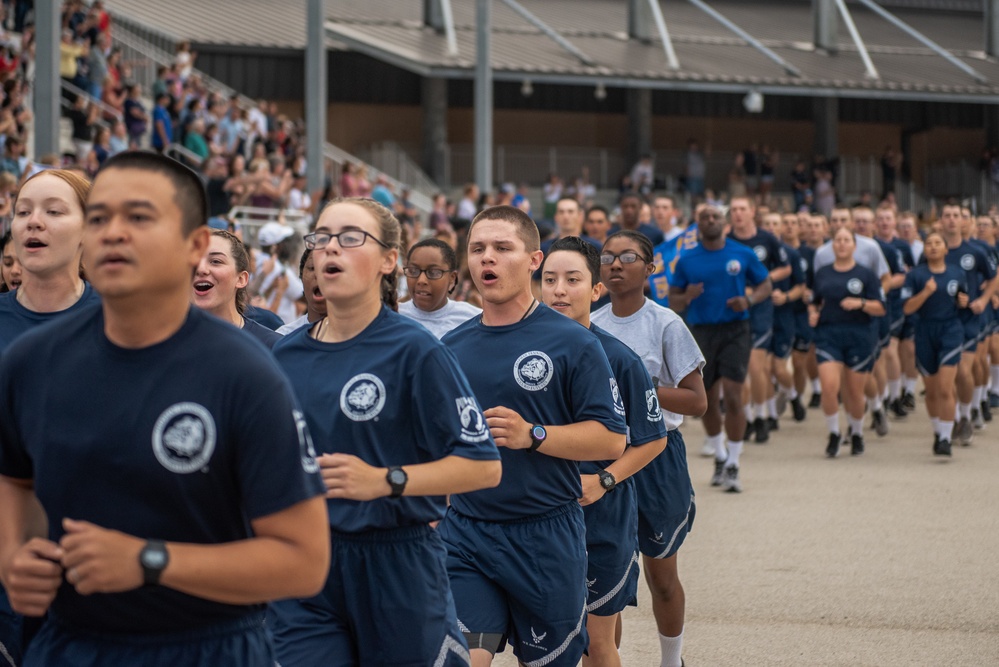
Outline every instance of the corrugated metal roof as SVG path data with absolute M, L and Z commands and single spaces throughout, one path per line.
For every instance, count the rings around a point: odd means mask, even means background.
M 577 77 L 589 81 L 601 77 L 655 82 L 662 87 L 673 82 L 689 84 L 761 85 L 804 89 L 829 88 L 868 91 L 923 92 L 933 95 L 999 96 L 999 63 L 983 56 L 982 12 L 965 11 L 971 4 L 941 0 L 913 0 L 895 11 L 897 16 L 953 52 L 989 79 L 983 86 L 897 28 L 855 3 L 848 5 L 882 80 L 865 80 L 863 64 L 844 26 L 840 26 L 837 54 L 817 53 L 812 47 L 811 0 L 708 0 L 709 4 L 803 72 L 796 78 L 700 10 L 683 0 L 661 0 L 661 5 L 682 69 L 668 70 L 660 41 L 646 43 L 627 39 L 627 0 L 519 0 L 526 8 L 565 36 L 597 64 L 588 67 L 501 2 L 493 2 L 493 62 L 496 73 Z M 332 38 L 415 71 L 461 77 L 471 76 L 475 54 L 475 0 L 452 0 L 459 56 L 449 57 L 444 36 L 422 25 L 423 0 L 326 0 L 327 29 Z M 157 4 L 148 0 L 107 0 L 110 9 L 172 37 L 202 43 L 301 49 L 305 40 L 305 0 L 278 3 L 271 0 L 173 0 Z M 950 6 L 952 11 L 926 11 L 910 7 L 921 5 Z

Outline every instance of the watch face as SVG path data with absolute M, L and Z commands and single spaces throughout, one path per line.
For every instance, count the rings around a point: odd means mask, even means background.
M 396 485 L 400 485 L 406 483 L 407 479 L 406 473 L 401 470 L 393 470 L 390 474 L 390 483 Z
M 164 566 L 166 560 L 164 552 L 159 550 L 148 550 L 143 553 L 143 563 L 150 568 L 157 569 Z
M 546 431 L 544 427 L 539 425 L 532 426 L 531 434 L 533 439 L 540 441 L 545 439 L 547 435 Z

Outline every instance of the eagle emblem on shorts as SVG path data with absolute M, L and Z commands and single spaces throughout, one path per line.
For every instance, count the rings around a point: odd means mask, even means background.
M 531 351 L 523 354 L 517 359 L 514 365 L 514 378 L 521 387 L 529 391 L 537 391 L 542 390 L 547 386 L 554 374 L 554 366 L 549 356 L 542 351 Z
M 851 278 L 847 283 L 847 289 L 851 294 L 855 295 L 859 295 L 863 290 L 863 283 L 860 279 L 856 278 Z
M 386 398 L 385 387 L 381 379 L 372 374 L 365 373 L 354 376 L 346 383 L 341 391 L 339 404 L 343 413 L 353 421 L 367 421 L 376 418 L 384 407 Z
M 734 276 L 738 275 L 741 271 L 741 263 L 735 259 L 731 259 L 726 265 L 726 271 L 730 276 Z
M 155 422 L 152 435 L 152 448 L 157 461 L 168 470 L 178 474 L 187 474 L 203 469 L 213 454 L 216 442 L 216 427 L 214 419 L 207 409 L 199 404 L 191 402 L 181 402 L 168 407 Z

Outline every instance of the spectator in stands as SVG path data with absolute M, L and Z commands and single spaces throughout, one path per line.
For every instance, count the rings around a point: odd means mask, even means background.
M 881 158 L 881 165 L 883 184 L 882 200 L 889 194 L 895 192 L 896 182 L 898 172 L 902 165 L 903 160 L 902 155 L 891 146 L 886 146 L 885 150 Z
M 687 191 L 695 198 L 703 195 L 705 190 L 706 164 L 706 158 L 705 153 L 701 151 L 699 144 L 696 140 L 690 138 L 685 156 L 685 178 Z
M 151 87 L 151 94 L 156 98 L 165 93 L 169 93 L 170 89 L 170 82 L 169 78 L 170 70 L 167 66 L 161 65 L 157 68 L 157 76 Z
M 477 204 L 480 194 L 477 184 L 473 183 L 469 183 L 464 186 L 462 199 L 459 201 L 456 215 L 460 219 L 471 221 L 478 212 Z
M 528 195 L 528 184 L 525 182 L 521 182 L 517 189 L 517 191 L 512 200 L 511 205 L 516 207 L 523 211 L 530 216 L 531 214 L 531 205 L 527 195 Z
M 560 177 L 554 173 L 550 173 L 547 181 L 543 187 L 543 199 L 544 205 L 542 213 L 543 220 L 552 220 L 554 216 L 558 200 L 561 198 L 564 186 Z
M 828 216 L 836 204 L 836 192 L 833 182 L 833 175 L 831 171 L 827 169 L 821 168 L 816 170 L 815 174 L 814 197 L 814 208 L 816 212 Z
M 394 210 L 396 202 L 396 197 L 392 190 L 392 186 L 387 177 L 383 174 L 379 174 L 376 180 L 376 184 L 371 193 L 371 198 L 378 202 L 390 210 Z
M 634 190 L 642 195 L 646 196 L 651 192 L 654 187 L 654 169 L 652 161 L 652 156 L 645 153 L 633 167 L 630 174 L 631 185 Z
M 745 157 L 743 152 L 739 152 L 734 155 L 733 165 L 729 172 L 728 179 L 728 192 L 730 200 L 736 198 L 746 196 L 748 191 L 747 184 L 747 173 L 744 161 Z
M 140 84 L 132 84 L 128 89 L 128 96 L 124 103 L 124 121 L 126 126 L 131 148 L 137 148 L 142 145 L 144 136 L 148 129 L 149 115 L 141 100 L 142 89 Z M 163 99 L 163 94 L 156 99 Z
M 805 162 L 799 160 L 795 165 L 791 175 L 790 187 L 794 198 L 794 208 L 795 212 L 800 211 L 812 194 L 811 187 L 811 180 L 809 176 Z
M 24 150 L 23 142 L 17 137 L 9 137 L 5 143 L 3 157 L 0 161 L 0 172 L 13 174 L 17 179 L 21 178 L 27 161 L 23 154 Z
M 313 209 L 313 203 L 312 198 L 308 191 L 306 174 L 302 173 L 298 174 L 294 174 L 292 178 L 293 185 L 288 194 L 288 199 L 286 208 L 307 213 L 311 213 Z
M 168 108 L 171 99 L 168 94 L 161 94 L 156 100 L 156 105 L 153 111 L 153 124 L 152 147 L 157 151 L 162 153 L 173 141 L 173 121 L 172 116 Z
M 368 175 L 368 167 L 363 164 L 358 167 L 356 174 L 356 187 L 358 196 L 367 198 L 371 196 L 372 188 Z
M 88 49 L 86 45 L 76 41 L 72 29 L 64 29 L 62 33 L 62 38 L 60 44 L 60 75 L 63 80 L 75 85 L 80 82 L 77 79 L 79 71 L 78 63 L 78 59 L 87 55 Z
M 769 202 L 769 198 L 772 191 L 775 179 L 775 173 L 779 158 L 778 153 L 774 151 L 768 146 L 764 145 L 761 152 L 759 167 L 760 172 L 759 187 L 759 200 L 761 204 L 765 204 Z
M 87 65 L 88 92 L 94 99 L 101 99 L 105 80 L 108 74 L 108 65 L 107 58 L 109 43 L 109 37 L 103 33 L 99 33 L 94 44 L 89 50 Z
M 110 129 L 105 126 L 98 126 L 95 131 L 94 141 L 90 153 L 93 155 L 88 155 L 88 161 L 94 164 L 99 168 L 111 154 L 110 140 L 111 136 Z
M 80 95 L 75 100 L 72 108 L 67 114 L 72 124 L 72 139 L 74 144 L 76 160 L 84 161 L 93 146 L 94 131 L 97 125 L 98 111 L 97 107 L 89 102 L 87 97 Z
M 116 120 L 112 125 L 109 140 L 109 149 L 110 155 L 114 155 L 129 148 L 129 139 L 126 126 L 124 120 Z
M 193 71 L 194 63 L 197 57 L 197 53 L 191 50 L 191 46 L 189 41 L 182 41 L 176 46 L 175 62 L 177 73 L 183 83 L 191 77 Z
M 209 146 L 205 138 L 205 130 L 204 121 L 200 118 L 195 118 L 191 123 L 185 136 L 184 147 L 198 156 L 199 160 L 193 167 L 198 168 L 203 164 L 210 154 Z
M 127 98 L 127 94 L 124 89 L 114 84 L 112 77 L 109 74 L 105 79 L 102 89 L 102 93 L 100 99 L 102 103 L 113 110 L 117 115 L 110 110 L 105 110 L 102 116 L 104 121 L 111 122 L 118 118 L 122 117 L 124 113 L 125 102 Z

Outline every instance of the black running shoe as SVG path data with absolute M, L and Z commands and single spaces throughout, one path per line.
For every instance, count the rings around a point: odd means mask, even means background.
M 725 480 L 725 472 L 724 474 L 725 461 L 716 459 L 715 462 L 715 470 L 710 483 L 712 487 L 722 486 Z
M 915 409 L 916 405 L 915 396 L 912 392 L 907 391 L 903 391 L 901 400 L 903 405 L 906 409 L 911 411 Z
M 875 431 L 880 438 L 888 434 L 888 422 L 884 412 L 880 409 L 873 412 L 872 416 L 871 429 Z
M 791 400 L 790 404 L 792 408 L 793 417 L 796 422 L 801 422 L 805 420 L 806 416 L 806 410 L 801 401 L 800 396 Z
M 952 455 L 951 441 L 947 439 L 940 439 L 934 448 L 934 455 L 941 456 L 951 457 Z
M 779 431 L 779 423 L 777 418 L 771 417 L 767 419 L 767 424 L 769 432 Z
M 984 428 L 985 423 L 981 413 L 978 407 L 972 407 L 971 412 L 971 421 L 974 430 L 980 430 Z
M 808 407 L 811 408 L 817 408 L 821 407 L 821 393 L 813 393 L 809 402 Z
M 897 418 L 903 418 L 907 417 L 907 412 L 902 404 L 901 399 L 897 399 L 892 400 L 889 404 L 889 412 Z
M 743 439 L 745 441 L 749 441 L 752 439 L 754 431 L 754 422 L 747 420 L 746 425 L 745 431 Z
M 841 437 L 839 433 L 829 433 L 828 443 L 826 449 L 826 457 L 833 458 L 837 457 L 839 450 Z
M 993 392 L 989 392 L 988 397 L 988 401 L 991 409 L 999 409 L 999 393 Z
M 767 420 L 757 417 L 753 423 L 754 437 L 755 443 L 760 444 L 766 443 L 769 438 L 769 429 Z
M 864 442 L 862 434 L 851 434 L 851 456 L 858 456 L 864 454 Z
M 993 417 L 992 411 L 990 406 L 988 400 L 982 400 L 980 410 L 983 420 L 987 423 L 992 421 Z

